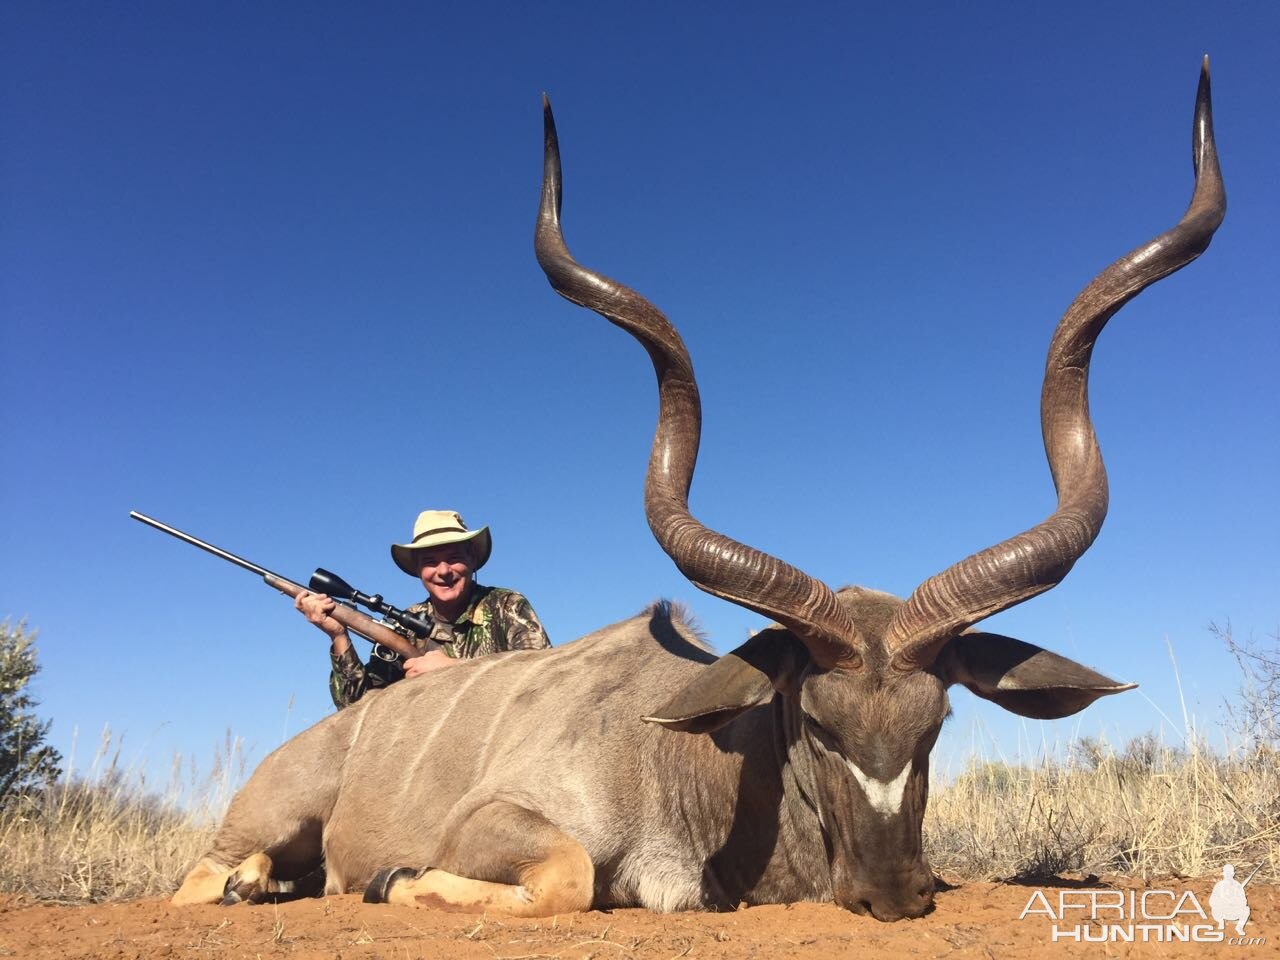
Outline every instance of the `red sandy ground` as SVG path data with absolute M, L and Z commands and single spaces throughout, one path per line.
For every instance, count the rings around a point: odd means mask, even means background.
M 936 909 L 922 920 L 885 924 L 846 912 L 830 904 L 802 904 L 745 908 L 732 913 L 657 914 L 635 908 L 525 921 L 364 904 L 357 895 L 256 906 L 171 908 L 164 900 L 72 906 L 41 904 L 15 897 L 0 898 L 0 958 L 138 960 L 197 958 L 385 960 L 541 960 L 548 957 L 569 960 L 739 960 L 743 958 L 887 958 L 1122 957 L 1201 958 L 1227 956 L 1244 959 L 1280 957 L 1280 887 L 1249 884 L 1248 893 L 1252 915 L 1245 934 L 1266 941 L 1249 945 L 1187 943 L 1079 944 L 1050 941 L 1051 921 L 1042 916 L 1018 920 L 1034 891 L 1040 888 L 1055 906 L 1059 889 L 1107 886 L 1091 878 L 1087 884 L 1059 880 L 1056 887 L 967 883 L 937 894 Z M 1212 881 L 1170 881 L 1147 884 L 1148 889 L 1193 890 L 1206 911 Z M 1133 881 L 1121 878 L 1114 887 L 1143 889 Z

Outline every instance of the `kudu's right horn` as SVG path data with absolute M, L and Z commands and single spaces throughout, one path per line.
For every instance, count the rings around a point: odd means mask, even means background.
M 701 412 L 699 393 L 688 352 L 676 330 L 657 308 L 635 291 L 575 262 L 566 245 L 560 224 L 561 172 L 557 135 L 549 100 L 544 96 L 544 174 L 535 237 L 536 256 L 553 289 L 567 300 L 595 311 L 636 338 L 650 353 L 659 385 L 660 411 L 645 483 L 645 511 L 652 533 L 683 574 L 700 589 L 778 621 L 803 641 L 817 663 L 825 667 L 860 667 L 865 645 L 859 631 L 828 586 L 787 563 L 703 526 L 689 511 L 688 498 L 700 440 Z

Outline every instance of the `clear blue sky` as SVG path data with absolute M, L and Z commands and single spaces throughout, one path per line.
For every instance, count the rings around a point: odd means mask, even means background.
M 541 162 L 541 91 L 553 96 L 564 151 L 566 236 L 580 259 L 648 294 L 684 332 L 702 383 L 706 428 L 692 508 L 709 525 L 780 556 L 834 585 L 857 582 L 902 594 L 955 559 L 1035 523 L 1053 507 L 1036 410 L 1044 354 L 1055 320 L 1097 269 L 1175 222 L 1190 197 L 1189 127 L 1201 55 L 1212 55 L 1217 130 L 1231 208 L 1209 253 L 1121 311 L 1096 351 L 1091 399 L 1112 482 L 1112 509 L 1099 541 L 1060 588 L 988 623 L 1143 686 L 1059 725 L 1018 724 L 962 692 L 945 751 L 966 749 L 974 730 L 990 728 L 1004 749 L 1080 732 L 1127 736 L 1182 717 L 1165 638 L 1177 654 L 1189 710 L 1209 720 L 1238 679 L 1207 623 L 1230 620 L 1240 635 L 1277 631 L 1280 218 L 1280 8 L 1273 3 L 1063 4 L 333 4 L 7 3 L 0 22 L 3 99 L 0 313 L 4 351 L 0 611 L 39 628 L 43 671 L 35 688 L 57 746 L 82 762 L 107 723 L 146 756 L 207 756 L 229 728 L 260 752 L 328 712 L 326 640 L 252 577 L 128 520 L 137 508 L 302 581 L 319 565 L 405 606 L 422 596 L 386 553 L 423 507 L 452 507 L 494 530 L 495 554 L 482 580 L 522 588 L 560 644 L 666 596 L 687 602 L 722 651 L 742 640 L 758 618 L 689 587 L 654 543 L 642 517 L 641 485 L 656 405 L 649 360 L 625 334 L 551 293 L 531 253 Z

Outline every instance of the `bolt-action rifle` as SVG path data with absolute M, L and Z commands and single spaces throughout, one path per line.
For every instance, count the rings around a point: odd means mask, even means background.
M 357 603 L 406 628 L 420 638 L 428 637 L 433 627 L 430 622 L 399 609 L 385 602 L 380 594 L 368 595 L 352 587 L 340 577 L 320 567 L 314 572 L 306 588 L 275 573 L 163 523 L 132 510 L 131 517 L 185 542 L 259 575 L 267 585 L 291 597 L 307 592 L 326 594 L 339 602 L 330 615 L 349 630 L 407 658 L 419 657 L 423 652 L 384 622 L 372 618 L 355 609 L 350 603 Z M 428 640 L 427 649 L 440 649 L 438 644 Z
M 1265 856 L 1262 862 L 1260 862 L 1241 885 L 1242 887 L 1247 886 L 1250 881 L 1255 877 L 1267 860 Z

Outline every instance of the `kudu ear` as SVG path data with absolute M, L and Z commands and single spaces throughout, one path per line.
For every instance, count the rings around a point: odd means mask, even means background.
M 809 662 L 808 650 L 788 631 L 779 627 L 771 627 L 756 634 L 745 643 L 706 667 L 662 708 L 643 720 L 671 729 L 693 733 L 710 733 L 752 707 L 768 702 L 776 692 L 790 693 L 797 689 L 800 673 Z
M 1138 685 L 1119 683 L 1073 661 L 1021 640 L 986 632 L 967 632 L 950 641 L 936 659 L 936 668 L 947 683 L 961 683 L 977 696 L 991 701 L 1018 715 L 1039 719 L 1056 719 L 1077 713 L 1100 697 L 1133 689 Z

